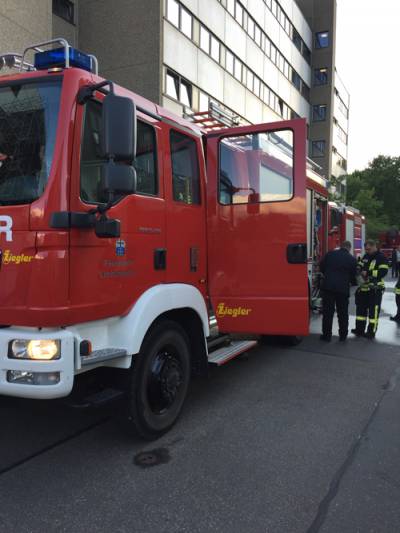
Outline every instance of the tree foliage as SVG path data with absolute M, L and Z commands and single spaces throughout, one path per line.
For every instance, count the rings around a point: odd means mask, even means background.
M 367 217 L 367 236 L 371 238 L 377 238 L 380 231 L 384 231 L 390 228 L 400 229 L 400 157 L 391 157 L 380 155 L 374 159 L 367 168 L 361 171 L 355 171 L 347 176 L 347 193 L 346 204 L 357 208 Z

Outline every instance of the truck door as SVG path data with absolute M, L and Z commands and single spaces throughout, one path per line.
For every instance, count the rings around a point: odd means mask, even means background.
M 166 213 L 166 282 L 171 283 L 186 283 L 194 286 L 206 297 L 206 237 L 204 179 L 204 158 L 201 137 L 192 134 L 173 127 L 164 127 L 165 161 L 165 185 L 167 206 Z
M 137 155 L 135 164 L 137 173 L 137 193 L 121 198 L 108 212 L 108 217 L 121 220 L 121 236 L 117 239 L 96 238 L 93 228 L 85 229 L 70 229 L 70 291 L 71 305 L 79 310 L 79 318 L 80 322 L 122 315 L 128 312 L 138 298 L 147 289 L 165 281 L 165 272 L 154 263 L 157 251 L 165 248 L 165 207 L 162 173 L 162 151 L 158 149 L 160 138 L 160 127 L 158 122 L 149 117 L 138 114 L 137 129 Z M 85 212 L 104 201 L 98 190 L 102 161 L 99 150 L 99 144 L 101 117 L 101 102 L 93 99 L 77 109 L 77 123 L 80 127 L 75 138 L 74 155 L 72 163 L 71 210 L 75 212 Z
M 303 119 L 269 124 L 232 128 L 209 133 L 207 137 L 208 206 L 208 268 L 210 297 L 222 332 L 287 335 L 304 335 L 308 333 L 309 309 L 307 271 L 307 233 L 305 172 L 306 168 L 306 124 Z

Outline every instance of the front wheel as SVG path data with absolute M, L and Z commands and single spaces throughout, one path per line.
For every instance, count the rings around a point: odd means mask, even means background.
M 127 417 L 129 425 L 134 431 L 144 438 L 150 440 L 158 438 L 172 427 L 180 415 L 189 386 L 191 371 L 189 344 L 187 337 L 183 329 L 173 321 L 163 321 L 152 328 L 144 340 L 140 354 L 133 360 L 133 364 L 128 396 Z

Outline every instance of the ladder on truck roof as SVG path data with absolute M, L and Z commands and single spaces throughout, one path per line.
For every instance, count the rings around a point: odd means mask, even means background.
M 196 112 L 185 106 L 183 116 L 186 119 L 197 125 L 208 132 L 219 129 L 233 127 L 241 125 L 241 120 L 238 115 L 224 108 L 216 102 L 210 101 L 208 110 Z

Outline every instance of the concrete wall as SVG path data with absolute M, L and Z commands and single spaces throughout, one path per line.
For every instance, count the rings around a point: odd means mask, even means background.
M 11 52 L 22 52 L 25 47 L 31 44 L 47 40 L 52 38 L 52 0 L 35 0 L 34 2 L 23 0 L 0 0 L 0 53 Z M 32 8 L 34 3 L 34 10 Z
M 54 14 L 53 13 L 52 20 L 52 34 L 53 38 L 65 38 L 69 43 L 72 46 L 79 48 L 79 39 L 78 41 L 79 33 L 79 0 L 74 0 L 74 24 L 69 23 L 62 18 Z
M 79 0 L 79 47 L 84 51 L 96 55 L 99 61 L 99 74 L 112 80 L 155 102 L 160 102 L 161 98 L 161 0 Z

